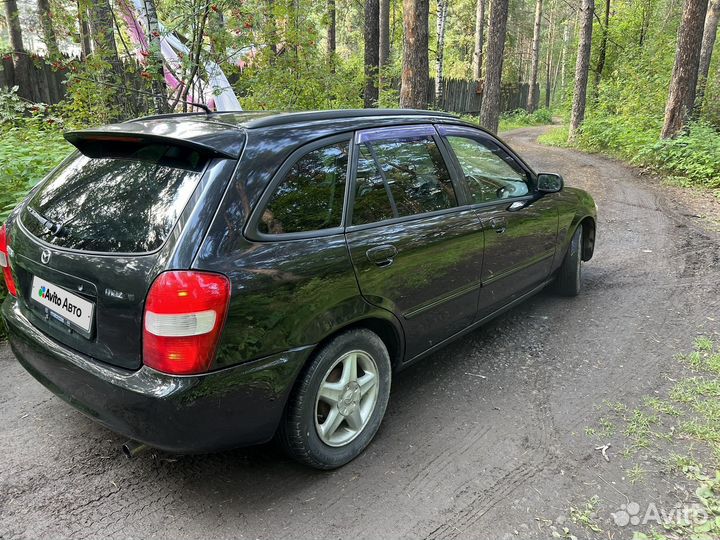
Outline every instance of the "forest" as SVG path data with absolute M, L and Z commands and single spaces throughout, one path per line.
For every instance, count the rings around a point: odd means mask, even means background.
M 720 0 L 546 0 L 166 0 L 6 0 L 0 40 L 0 163 L 0 221 L 42 175 L 68 152 L 62 130 L 117 121 L 153 113 L 200 109 L 192 104 L 199 101 L 215 106 L 229 95 L 229 103 L 247 110 L 294 110 L 373 107 L 408 107 L 452 110 L 490 130 L 559 121 L 564 125 L 542 136 L 546 144 L 575 146 L 589 151 L 606 153 L 661 173 L 674 183 L 705 188 L 717 195 L 720 182 L 720 63 L 713 51 L 720 11 Z M 458 91 L 461 102 L 481 102 L 480 107 L 457 106 Z

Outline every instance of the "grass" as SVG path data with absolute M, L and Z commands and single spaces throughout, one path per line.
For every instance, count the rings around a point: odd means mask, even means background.
M 596 114 L 588 117 L 573 144 L 568 143 L 568 127 L 565 125 L 549 131 L 540 136 L 538 140 L 541 144 L 558 147 L 576 147 L 585 151 L 601 153 L 628 161 L 632 164 L 650 170 L 663 176 L 666 182 L 683 187 L 703 188 L 711 191 L 716 197 L 720 197 L 720 132 L 714 127 L 700 123 L 691 125 L 687 132 L 673 139 L 661 140 L 659 136 L 659 127 L 652 122 L 636 122 L 626 118 Z
M 679 507 L 666 507 L 662 525 L 651 522 L 633 529 L 633 540 L 712 540 L 720 537 L 720 345 L 707 336 L 701 336 L 694 340 L 692 350 L 675 358 L 679 368 L 673 376 L 677 378 L 665 392 L 645 397 L 640 404 L 632 407 L 618 401 L 606 401 L 602 403 L 607 413 L 599 418 L 598 425 L 586 428 L 585 435 L 602 437 L 604 442 L 614 435 L 613 445 L 619 447 L 618 458 L 627 461 L 625 480 L 629 485 L 652 484 L 654 474 L 683 475 L 695 497 L 683 501 L 682 511 L 690 513 L 681 514 Z M 586 503 L 569 509 L 570 521 L 596 534 L 602 532 L 597 517 L 600 498 L 594 497 Z M 576 538 L 580 537 L 565 526 L 561 531 L 553 530 L 553 536 L 560 538 Z M 653 461 L 660 463 L 660 470 L 648 470 L 647 464 Z
M 596 520 L 597 508 L 599 503 L 599 499 L 597 496 L 593 496 L 585 503 L 579 507 L 570 507 L 570 519 L 575 523 L 595 533 L 601 533 L 602 531 Z
M 498 131 L 501 132 L 526 127 L 552 124 L 552 119 L 553 115 L 551 110 L 547 109 L 539 109 L 533 113 L 529 113 L 523 109 L 519 109 L 503 114 L 500 118 L 499 127 Z M 479 116 L 461 115 L 462 119 L 470 123 L 479 124 Z

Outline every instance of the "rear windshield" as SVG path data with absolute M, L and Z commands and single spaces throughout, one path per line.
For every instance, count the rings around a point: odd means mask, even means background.
M 110 157 L 92 151 L 88 152 L 92 157 L 80 154 L 64 163 L 44 184 L 32 198 L 22 216 L 23 224 L 32 234 L 53 245 L 78 250 L 117 253 L 136 253 L 154 251 L 163 244 L 193 192 L 202 175 L 206 160 L 201 154 L 190 149 L 161 144 L 143 144 L 114 149 Z

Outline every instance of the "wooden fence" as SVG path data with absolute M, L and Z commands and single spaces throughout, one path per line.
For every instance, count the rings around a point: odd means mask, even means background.
M 445 111 L 463 114 L 479 114 L 482 101 L 482 81 L 478 81 L 458 79 L 442 79 L 442 98 L 440 103 L 436 103 L 435 94 L 435 81 L 431 78 L 428 96 L 428 102 Z M 529 83 L 511 83 L 502 85 L 501 89 L 500 112 L 507 112 L 526 108 L 529 87 Z
M 56 104 L 65 97 L 66 91 L 65 85 L 66 75 L 63 71 L 56 70 L 41 57 L 31 57 L 29 64 L 29 74 L 30 88 L 19 88 L 18 94 L 24 98 L 34 102 L 40 102 L 48 104 Z M 0 87 L 11 88 L 16 85 L 15 68 L 12 57 L 8 55 L 0 58 Z

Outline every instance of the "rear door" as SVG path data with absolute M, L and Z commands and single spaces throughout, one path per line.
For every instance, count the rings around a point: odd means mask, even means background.
M 205 204 L 212 208 L 213 192 L 219 200 L 222 187 L 234 165 L 234 160 L 212 158 L 199 151 L 166 143 L 147 142 L 135 138 L 125 143 L 121 140 L 97 146 L 85 155 L 78 153 L 67 160 L 33 193 L 11 226 L 12 266 L 17 278 L 19 308 L 33 324 L 58 341 L 93 358 L 125 368 L 134 369 L 140 367 L 143 306 L 148 289 L 158 273 L 169 267 L 188 267 L 210 215 Z
M 370 302 L 394 312 L 405 329 L 407 358 L 412 358 L 472 323 L 476 313 L 483 256 L 483 236 L 479 220 L 474 211 L 462 205 L 463 201 L 450 175 L 445 151 L 432 125 L 375 129 L 356 133 L 348 226 L 346 236 L 352 260 L 363 296 Z
M 478 317 L 483 317 L 548 279 L 556 247 L 558 224 L 558 209 L 553 197 L 539 197 L 534 185 L 534 175 L 521 162 L 496 140 L 482 131 L 460 126 L 440 126 L 439 130 L 455 158 L 464 176 L 471 203 L 482 223 L 485 231 L 485 256 L 482 274 L 482 288 L 478 312 Z

